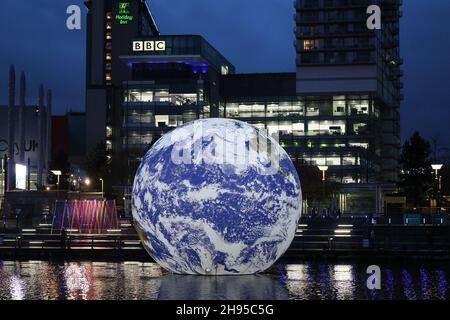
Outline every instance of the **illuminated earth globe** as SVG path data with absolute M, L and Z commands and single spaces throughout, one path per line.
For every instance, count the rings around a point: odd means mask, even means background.
M 301 188 L 297 173 L 288 155 L 273 138 L 268 136 L 265 131 L 243 122 L 229 119 L 206 119 L 188 123 L 169 132 L 156 142 L 143 159 L 136 173 L 132 195 L 132 211 L 137 231 L 144 246 L 154 260 L 167 270 L 179 274 L 201 274 L 205 275 L 252 274 L 264 271 L 283 255 L 293 240 L 301 213 Z

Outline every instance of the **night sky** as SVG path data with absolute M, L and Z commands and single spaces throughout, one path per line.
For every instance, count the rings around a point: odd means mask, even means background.
M 82 0 L 0 0 L 0 10 L 2 17 L 0 21 L 0 105 L 7 105 L 7 77 L 9 64 L 14 62 L 17 72 L 26 71 L 28 86 L 27 103 L 36 104 L 38 83 L 42 83 L 53 90 L 55 110 L 60 115 L 68 110 L 79 111 L 84 110 L 85 50 L 85 20 L 83 15 L 83 29 L 79 31 L 68 31 L 65 26 L 67 16 L 65 12 L 68 5 L 79 4 L 85 12 Z M 162 34 L 201 34 L 226 56 L 236 67 L 238 72 L 295 72 L 293 0 L 229 0 L 223 1 L 201 0 L 148 0 Z M 427 138 L 438 134 L 443 143 L 450 146 L 450 40 L 448 36 L 450 29 L 450 1 L 440 0 L 404 0 L 403 15 L 401 22 L 401 49 L 405 64 L 404 91 L 405 99 L 402 105 L 402 135 L 405 139 L 415 130 L 419 130 Z

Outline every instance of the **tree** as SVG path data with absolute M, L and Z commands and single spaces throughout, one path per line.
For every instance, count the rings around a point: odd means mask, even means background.
M 441 191 L 443 196 L 445 197 L 449 197 L 450 195 L 450 150 L 446 148 L 443 152 L 443 160 L 442 162 L 444 165 L 440 173 L 441 177 L 441 187 L 442 187 Z M 447 207 L 449 204 L 447 201 L 445 204 Z
M 101 186 L 100 178 L 102 178 L 104 182 L 104 189 L 105 195 L 112 194 L 112 186 L 116 178 L 125 170 L 117 168 L 116 161 L 110 160 L 108 159 L 105 142 L 101 142 L 95 147 L 91 151 L 88 155 L 85 164 L 85 169 L 91 181 L 92 187 L 96 189 L 96 190 L 100 190 Z
M 407 202 L 417 207 L 425 204 L 425 200 L 428 192 L 432 189 L 432 180 L 430 143 L 420 136 L 419 132 L 415 132 L 408 141 L 405 142 L 403 146 L 400 162 L 402 166 L 399 185 L 404 191 L 407 198 Z
M 104 179 L 104 191 L 106 196 L 112 195 L 112 186 L 117 185 L 123 185 L 129 183 L 128 179 L 133 178 L 139 164 L 134 162 L 130 163 L 127 160 L 127 156 L 116 154 L 109 158 L 106 149 L 106 143 L 103 141 L 91 150 L 87 157 L 84 168 L 91 180 L 92 187 L 100 191 L 101 185 L 100 178 Z M 158 132 L 153 134 L 153 138 L 147 150 L 153 146 L 162 135 Z

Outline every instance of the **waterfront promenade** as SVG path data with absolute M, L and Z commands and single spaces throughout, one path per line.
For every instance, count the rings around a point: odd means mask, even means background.
M 295 239 L 283 258 L 290 259 L 343 258 L 404 258 L 408 257 L 421 258 L 432 258 L 450 260 L 450 224 L 433 224 L 432 221 L 410 225 L 378 222 L 374 224 L 366 219 L 353 219 L 349 217 L 336 220 L 321 220 L 303 218 L 298 227 Z M 139 240 L 130 221 L 122 221 L 120 229 L 114 230 L 105 230 L 105 234 L 82 234 L 68 232 L 64 235 L 58 234 L 52 234 L 49 225 L 26 229 L 18 229 L 12 228 L 0 230 L 0 258 L 26 258 L 35 259 L 39 258 L 110 259 L 132 259 L 146 261 L 150 258 L 141 245 Z

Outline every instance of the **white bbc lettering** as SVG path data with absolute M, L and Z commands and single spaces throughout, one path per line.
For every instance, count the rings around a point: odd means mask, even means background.
M 133 51 L 143 51 L 143 41 L 133 41 Z
M 156 41 L 155 44 L 155 50 L 158 51 L 165 51 L 166 49 L 166 45 L 165 41 Z
M 164 41 L 133 41 L 133 51 L 160 51 L 165 51 L 166 49 L 166 42 Z
M 145 41 L 144 44 L 144 51 L 154 51 L 155 49 L 155 45 L 154 41 Z

